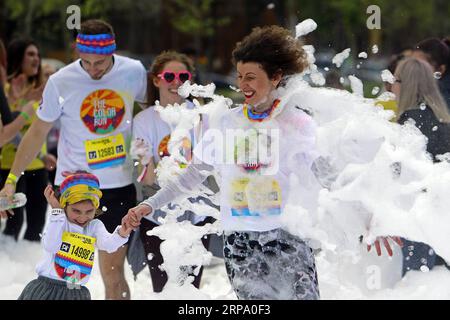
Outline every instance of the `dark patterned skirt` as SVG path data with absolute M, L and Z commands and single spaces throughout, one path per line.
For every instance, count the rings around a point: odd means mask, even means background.
M 39 276 L 38 278 L 29 282 L 17 300 L 91 300 L 90 292 L 86 287 L 77 285 L 73 285 L 64 281 L 61 281 L 49 278 L 43 276 Z
M 227 273 L 232 286 L 238 298 L 244 300 L 314 300 L 319 299 L 318 281 L 313 250 L 301 239 L 281 229 L 277 229 L 264 232 L 225 232 L 224 237 L 224 256 Z

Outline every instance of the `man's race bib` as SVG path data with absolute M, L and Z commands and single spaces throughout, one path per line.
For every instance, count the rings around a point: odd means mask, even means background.
M 250 216 L 279 215 L 281 212 L 281 190 L 277 181 L 271 178 L 264 178 L 266 177 L 256 179 L 242 178 L 233 181 L 231 187 L 231 200 L 230 198 L 232 216 Z
M 125 162 L 126 156 L 125 141 L 123 136 L 120 132 L 120 134 L 113 136 L 105 137 L 97 139 L 85 141 L 86 160 L 90 168 L 94 170 L 99 169 L 121 165 Z
M 56 253 L 54 263 L 56 272 L 61 279 L 73 283 L 77 283 L 85 277 L 90 275 L 93 266 L 96 238 L 76 233 L 64 232 L 62 238 L 60 250 Z

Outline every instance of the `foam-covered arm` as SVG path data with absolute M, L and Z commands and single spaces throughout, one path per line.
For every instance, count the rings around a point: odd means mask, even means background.
M 142 202 L 142 203 L 151 207 L 153 212 L 176 199 L 177 197 L 188 194 L 193 189 L 202 183 L 210 174 L 214 167 L 205 163 L 192 163 L 187 167 L 183 173 L 174 179 L 174 181 L 169 181 L 168 184 L 163 187 L 153 196 Z

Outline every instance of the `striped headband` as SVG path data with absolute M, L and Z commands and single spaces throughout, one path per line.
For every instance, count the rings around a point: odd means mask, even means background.
M 77 34 L 76 45 L 80 53 L 85 53 L 103 55 L 110 55 L 114 53 L 116 48 L 115 37 L 110 34 L 99 34 L 93 35 Z
M 77 173 L 68 177 L 61 183 L 60 188 L 60 203 L 63 208 L 68 204 L 73 204 L 85 200 L 91 200 L 96 208 L 100 207 L 99 206 L 100 198 L 102 197 L 102 193 L 100 189 L 99 182 L 98 178 L 95 175 L 87 173 Z

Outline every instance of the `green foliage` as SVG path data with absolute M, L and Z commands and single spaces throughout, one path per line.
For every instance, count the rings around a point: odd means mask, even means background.
M 125 13 L 129 14 L 133 12 L 139 12 L 140 17 L 145 17 L 160 10 L 159 1 L 133 0 L 123 0 L 119 1 L 103 0 L 5 0 L 5 6 L 8 18 L 17 21 L 18 32 L 22 33 L 27 29 L 26 24 L 31 22 L 34 27 L 37 21 L 44 23 L 39 28 L 50 28 L 55 27 L 61 30 L 65 28 L 65 20 L 68 16 L 66 10 L 71 5 L 77 5 L 81 8 L 82 19 L 95 18 L 105 19 L 112 14 L 121 13 Z M 55 26 L 54 17 L 59 17 L 61 22 L 58 26 Z M 27 15 L 30 15 L 31 10 L 31 21 L 26 20 Z M 30 28 L 32 32 L 37 31 Z
M 179 31 L 186 34 L 195 34 L 201 37 L 206 37 L 214 35 L 214 31 L 216 27 L 226 25 L 230 22 L 229 17 L 221 17 L 217 18 L 213 16 L 212 11 L 214 3 L 214 0 L 170 0 L 168 3 L 167 9 L 171 17 L 171 24 Z
M 387 46 L 393 51 L 412 45 L 425 37 L 436 36 L 441 37 L 450 33 L 450 0 L 433 0 L 429 1 L 417 0 L 400 1 L 384 0 L 338 0 L 318 1 L 290 0 L 293 6 L 297 8 L 299 21 L 310 17 L 317 22 L 319 27 L 315 35 L 321 44 L 337 39 L 345 40 L 345 47 L 352 46 L 355 39 L 368 39 L 369 31 L 366 26 L 366 22 L 369 16 L 366 12 L 368 6 L 373 5 L 379 6 L 381 10 L 381 30 L 383 47 Z M 344 35 L 344 39 L 342 39 L 342 31 Z

